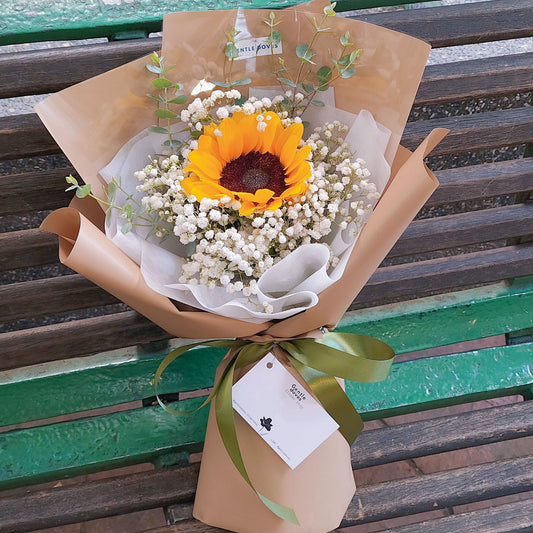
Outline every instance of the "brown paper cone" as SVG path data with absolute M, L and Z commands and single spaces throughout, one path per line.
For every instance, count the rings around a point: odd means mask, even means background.
M 324 533 L 337 528 L 355 492 L 355 484 L 351 466 L 350 447 L 338 430 L 332 435 L 295 469 L 291 470 L 286 464 L 239 415 L 235 415 L 236 428 L 240 449 L 248 472 L 255 488 L 263 495 L 294 510 L 300 522 L 299 527 L 277 517 L 266 508 L 236 470 L 225 449 L 220 437 L 212 404 L 210 412 L 193 514 L 197 519 L 214 526 L 243 533 Z M 295 371 L 286 361 L 281 350 L 277 348 L 275 355 L 305 388 L 309 389 Z M 217 380 L 228 362 L 227 356 L 217 370 Z
M 355 78 L 336 85 L 336 106 L 354 113 L 367 108 L 380 123 L 393 131 L 385 158 L 392 164 L 391 180 L 356 243 L 342 278 L 320 294 L 318 305 L 304 312 L 276 323 L 253 324 L 200 311 L 191 311 L 150 289 L 143 280 L 139 267 L 103 234 L 103 213 L 95 202 L 74 201 L 71 207 L 56 211 L 44 221 L 42 228 L 60 235 L 60 260 L 119 298 L 174 335 L 189 338 L 228 338 L 261 335 L 267 338 L 289 338 L 303 335 L 322 326 L 334 327 L 350 304 L 438 184 L 432 173 L 425 167 L 423 159 L 445 134 L 445 130 L 434 130 L 413 154 L 398 146 L 429 52 L 429 45 L 405 35 L 358 21 L 337 17 L 329 24 L 336 33 L 350 32 L 355 45 L 363 50 Z M 243 480 L 231 462 L 221 441 L 211 407 L 194 515 L 199 519 L 216 526 L 244 533 L 324 533 L 338 526 L 355 489 L 351 467 L 349 446 L 338 431 L 292 471 L 237 414 L 236 422 L 240 446 L 250 477 L 260 492 L 277 502 L 293 508 L 302 522 L 298 527 L 279 519 L 266 508 Z M 50 96 L 36 107 L 38 114 L 86 183 L 90 183 L 95 194 L 101 196 L 103 182 L 98 173 L 130 138 L 154 122 L 151 102 L 145 96 L 153 76 L 145 70 L 146 57 Z M 167 64 L 177 64 L 172 74 L 190 90 L 199 80 L 224 78 L 223 33 L 235 25 L 237 11 L 169 14 L 164 20 L 163 49 Z M 318 0 L 306 6 L 276 12 L 283 37 L 284 54 L 290 67 L 295 65 L 288 52 L 301 42 L 309 42 L 311 27 L 308 20 L 313 11 L 319 14 L 325 2 Z M 249 76 L 255 85 L 272 85 L 270 56 L 235 62 L 234 77 Z M 271 12 L 267 11 L 239 11 L 239 16 L 254 37 L 266 36 L 263 19 Z M 318 45 L 318 65 L 331 47 Z

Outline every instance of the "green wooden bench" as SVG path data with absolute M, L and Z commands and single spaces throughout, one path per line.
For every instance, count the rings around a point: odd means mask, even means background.
M 385 340 L 400 354 L 386 385 L 347 383 L 347 393 L 367 421 L 497 397 L 516 397 L 505 405 L 436 416 L 365 431 L 353 446 L 353 468 L 359 469 L 533 435 L 533 207 L 529 201 L 533 174 L 533 109 L 515 97 L 533 91 L 533 53 L 520 54 L 428 66 L 402 144 L 413 149 L 433 127 L 452 129 L 428 160 L 442 184 L 341 320 L 338 330 L 368 334 Z M 80 276 L 57 264 L 56 239 L 36 229 L 49 210 L 69 204 L 63 178 L 73 170 L 35 114 L 0 116 L 0 323 L 0 531 L 15 533 L 165 506 L 169 524 L 158 533 L 217 531 L 190 518 L 199 464 L 189 462 L 190 454 L 202 450 L 207 410 L 189 419 L 175 419 L 155 404 L 150 379 L 168 349 L 181 343 Z M 57 2 L 4 0 L 0 9 L 0 45 L 65 38 L 114 37 L 108 42 L 67 47 L 14 51 L 0 47 L 0 99 L 53 92 L 160 48 L 159 37 L 132 39 L 159 29 L 162 13 L 182 7 L 182 2 L 145 0 L 117 5 L 78 0 Z M 357 525 L 410 515 L 419 522 L 421 513 L 533 490 L 533 459 L 531 454 L 359 487 L 342 525 Z M 353 11 L 350 15 L 420 37 L 439 47 L 533 36 L 533 17 L 529 0 L 496 0 L 471 4 L 371 13 Z M 386 530 L 398 532 L 528 531 L 532 529 L 531 498 Z M 160 389 L 168 401 L 195 406 L 199 398 L 184 399 L 183 393 L 209 387 L 223 352 L 200 347 L 185 356 L 181 367 L 171 367 Z M 457 352 L 452 346 L 450 355 L 405 357 L 401 354 L 494 336 L 505 336 L 505 345 Z M 39 488 L 36 484 L 139 463 L 153 463 L 153 470 Z M 338 7 L 345 11 L 362 7 L 362 2 L 343 0 Z M 260 2 L 239 2 L 257 8 Z

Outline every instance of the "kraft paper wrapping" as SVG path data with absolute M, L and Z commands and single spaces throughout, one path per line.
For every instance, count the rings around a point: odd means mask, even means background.
M 353 41 L 363 52 L 355 77 L 335 88 L 336 106 L 355 113 L 365 108 L 393 133 L 385 156 L 392 165 L 391 179 L 356 243 L 342 278 L 320 294 L 318 304 L 304 312 L 281 321 L 256 324 L 202 312 L 174 302 L 150 289 L 144 281 L 138 266 L 105 237 L 103 211 L 95 201 L 75 200 L 70 207 L 56 211 L 43 222 L 42 229 L 58 234 L 61 261 L 120 299 L 172 334 L 186 339 L 250 337 L 254 339 L 289 338 L 305 335 L 322 326 L 333 328 L 438 184 L 422 160 L 446 134 L 447 130 L 434 130 L 413 154 L 398 145 L 430 50 L 428 44 L 405 35 L 365 23 L 336 17 L 330 24 L 336 32 L 350 31 Z M 232 465 L 223 446 L 211 410 L 194 513 L 199 519 L 216 526 L 249 533 L 325 532 L 337 527 L 355 490 L 351 469 L 349 446 L 338 431 L 293 471 L 236 415 L 236 422 L 239 441 L 250 476 L 262 493 L 284 505 L 292 506 L 305 525 L 297 527 L 279 519 L 263 506 Z M 152 101 L 145 97 L 153 75 L 146 70 L 147 58 L 142 58 L 53 95 L 36 106 L 39 116 L 86 183 L 90 183 L 95 194 L 101 197 L 104 182 L 98 173 L 130 138 L 154 122 Z M 171 74 L 189 89 L 202 78 L 219 79 L 224 75 L 222 49 L 226 33 L 232 26 L 244 27 L 254 36 L 266 36 L 263 20 L 270 11 L 231 11 L 169 14 L 164 20 L 163 49 L 167 64 L 177 64 Z M 307 20 L 312 10 L 320 14 L 324 1 L 307 4 L 308 11 L 293 9 L 276 11 L 284 41 L 284 56 L 288 62 L 291 46 L 308 41 L 311 27 Z M 255 85 L 272 85 L 270 57 L 260 57 L 235 62 L 235 77 L 250 76 Z M 318 55 L 329 53 L 326 46 Z

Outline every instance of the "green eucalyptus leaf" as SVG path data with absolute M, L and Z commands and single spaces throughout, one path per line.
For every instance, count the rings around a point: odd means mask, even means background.
M 271 40 L 273 44 L 279 44 L 281 41 L 282 35 L 281 37 L 281 32 L 277 30 L 276 30 L 272 32 L 271 36 Z
M 150 64 L 147 64 L 146 67 L 149 71 L 157 74 L 161 74 L 162 70 L 159 66 L 154 65 Z
M 198 139 L 202 134 L 202 132 L 196 130 L 192 130 L 190 134 L 193 139 Z
M 341 71 L 341 77 L 346 79 L 354 76 L 356 72 L 355 69 L 351 68 L 346 68 Z
M 327 66 L 323 66 L 317 71 L 317 75 L 320 81 L 328 81 L 331 79 L 332 73 L 331 68 Z
M 346 67 L 347 66 L 350 64 L 350 55 L 347 54 L 347 55 L 342 56 L 338 61 L 338 65 Z
M 150 56 L 151 61 L 158 65 L 160 64 L 160 59 L 157 53 L 156 52 L 152 52 L 152 53 Z
M 155 115 L 159 118 L 167 118 L 171 119 L 177 117 L 177 114 L 165 109 L 158 109 L 156 110 L 155 111 Z
M 319 100 L 313 100 L 311 103 L 316 106 L 320 107 L 324 107 L 325 106 L 324 102 L 323 102 Z
M 313 85 L 305 83 L 302 83 L 302 87 L 306 93 L 310 93 L 314 91 L 315 89 Z
M 341 35 L 340 39 L 340 43 L 344 46 L 348 46 L 351 44 L 350 41 L 350 33 L 348 30 L 345 34 Z
M 278 79 L 280 82 L 295 88 L 297 87 L 296 83 L 286 78 L 282 77 L 278 78 Z
M 230 85 L 233 86 L 239 86 L 246 85 L 252 83 L 252 82 L 251 78 L 247 77 L 236 80 Z
M 166 100 L 159 96 L 153 95 L 148 93 L 146 96 L 159 102 L 165 104 L 166 102 Z
M 171 66 L 164 67 L 161 72 L 163 74 L 167 74 L 165 73 L 175 68 L 177 66 L 175 65 L 169 65 Z
M 178 96 L 168 101 L 168 103 L 177 104 L 183 104 L 187 102 L 187 95 L 178 95 Z
M 112 203 L 115 197 L 117 189 L 117 185 L 116 182 L 112 181 L 107 185 L 106 195 L 109 202 Z
M 166 140 L 163 144 L 164 146 L 168 146 L 177 147 L 182 145 L 183 144 L 181 141 L 177 140 Z
M 324 83 L 323 85 L 322 83 L 318 89 L 318 91 L 319 91 L 323 92 L 328 90 L 330 86 L 329 87 L 329 83 Z
M 168 130 L 165 128 L 160 127 L 156 126 L 152 126 L 148 128 L 148 131 L 155 133 L 164 134 L 168 134 Z
M 312 51 L 307 44 L 303 43 L 299 44 L 296 48 L 296 54 L 298 58 L 307 62 L 312 62 L 310 61 L 313 56 Z
M 211 82 L 216 86 L 222 87 L 225 88 L 229 88 L 230 86 L 230 84 L 226 82 L 215 81 Z
M 66 176 L 65 179 L 67 183 L 72 184 L 75 186 L 79 185 L 77 180 L 74 176 L 70 175 L 68 176 Z
M 350 55 L 350 64 L 353 64 L 359 56 L 361 52 L 361 49 L 357 49 L 357 50 L 352 51 Z
M 86 184 L 78 187 L 76 191 L 76 196 L 79 198 L 84 198 L 90 194 L 91 190 L 91 186 L 90 184 Z
M 229 42 L 226 46 L 224 51 L 226 56 L 230 59 L 234 59 L 238 57 L 239 55 L 238 49 L 233 42 Z
M 126 222 L 126 223 L 122 225 L 121 230 L 122 233 L 125 234 L 131 231 L 133 226 L 133 224 L 129 221 Z
M 174 84 L 171 81 L 165 78 L 157 78 L 153 80 L 152 81 L 152 85 L 157 88 L 161 89 L 170 87 Z

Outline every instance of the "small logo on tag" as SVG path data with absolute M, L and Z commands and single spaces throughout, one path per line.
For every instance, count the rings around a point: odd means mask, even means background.
M 273 424 L 272 423 L 272 418 L 270 418 L 262 417 L 260 420 L 260 424 L 262 427 L 268 431 L 271 431 L 272 429 Z

